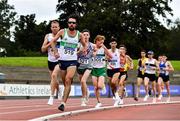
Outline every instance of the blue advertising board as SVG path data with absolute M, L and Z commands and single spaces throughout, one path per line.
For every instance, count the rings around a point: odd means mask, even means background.
M 170 92 L 172 96 L 175 96 L 180 95 L 180 85 L 170 85 Z M 130 97 L 128 96 L 132 97 L 136 88 L 136 85 L 133 89 L 133 85 L 129 84 L 128 86 L 127 84 L 125 88 L 126 96 Z M 110 89 L 109 85 L 106 85 L 106 90 L 102 91 L 101 89 L 100 93 L 101 91 L 101 96 L 112 96 L 111 87 Z M 75 89 L 74 92 L 75 95 L 73 96 L 82 96 L 81 87 L 80 85 L 73 85 L 75 86 L 74 89 Z M 94 86 L 91 85 L 89 86 L 88 87 L 90 94 L 90 96 L 93 97 L 95 96 L 94 91 Z M 143 84 L 141 87 L 140 85 L 140 95 L 143 96 L 145 95 L 145 92 Z M 167 95 L 167 92 L 165 87 L 164 90 L 162 92 L 163 95 Z

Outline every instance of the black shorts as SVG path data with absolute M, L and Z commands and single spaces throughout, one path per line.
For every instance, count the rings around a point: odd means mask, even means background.
M 48 67 L 50 71 L 53 71 L 55 67 L 58 63 L 59 62 L 52 62 L 48 61 Z
M 119 68 L 115 68 L 117 69 L 107 69 L 107 76 L 112 78 L 115 73 L 120 73 Z
M 144 73 L 143 75 L 141 71 L 138 71 L 137 77 L 140 78 L 144 79 Z
M 164 82 L 168 82 L 169 80 L 169 75 L 161 75 L 160 73 L 159 77 L 161 77 L 163 81 Z
M 157 78 L 155 74 L 149 74 L 145 73 L 144 75 L 144 79 L 145 77 L 150 78 L 148 79 L 152 82 L 157 80 Z
M 77 73 L 80 75 L 83 75 L 84 74 L 86 70 L 92 70 L 92 68 L 86 68 L 84 69 L 77 69 Z
M 59 65 L 61 70 L 67 70 L 68 67 L 73 66 L 77 66 L 78 64 L 79 63 L 75 60 L 71 61 L 65 61 L 59 60 Z
M 120 72 L 119 79 L 124 75 L 126 75 L 125 82 L 128 78 L 127 71 L 123 72 Z

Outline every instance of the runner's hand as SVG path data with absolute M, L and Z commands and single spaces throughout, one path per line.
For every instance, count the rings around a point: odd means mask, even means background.
M 60 56 L 58 52 L 54 52 L 54 55 L 56 59 L 60 57 Z

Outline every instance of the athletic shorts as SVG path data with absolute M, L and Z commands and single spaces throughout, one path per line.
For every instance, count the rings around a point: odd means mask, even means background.
M 169 75 L 161 75 L 160 73 L 159 77 L 161 77 L 163 81 L 164 82 L 168 82 L 169 80 Z
M 157 76 L 154 74 L 149 74 L 145 73 L 144 76 L 145 77 L 150 78 L 148 79 L 152 82 L 157 80 Z
M 77 72 L 79 75 L 83 75 L 84 74 L 86 70 L 92 70 L 92 68 L 79 69 L 78 67 Z
M 73 66 L 77 66 L 78 64 L 78 62 L 76 60 L 72 61 L 64 61 L 60 60 L 59 63 L 60 69 L 63 70 L 67 70 L 68 67 Z
M 123 72 L 120 72 L 119 78 L 120 80 L 122 76 L 125 75 L 126 75 L 126 77 L 124 81 L 126 81 L 128 78 L 127 71 Z
M 106 76 L 106 69 L 104 68 L 93 68 L 91 73 L 92 75 L 93 76 L 98 77 L 102 76 Z
M 112 78 L 115 73 L 120 73 L 119 68 L 115 68 L 117 69 L 107 69 L 107 76 Z
M 50 71 L 53 71 L 55 67 L 58 63 L 59 62 L 54 62 L 48 61 L 48 67 Z
M 137 77 L 140 78 L 144 79 L 144 73 L 143 75 L 141 71 L 138 71 Z

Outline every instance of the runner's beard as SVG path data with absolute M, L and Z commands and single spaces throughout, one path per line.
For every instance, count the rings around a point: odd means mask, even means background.
M 74 31 L 76 29 L 73 27 L 69 27 L 70 32 L 71 31 Z

